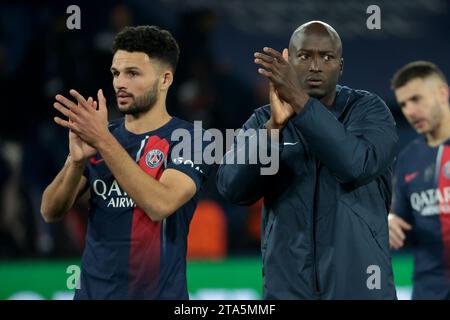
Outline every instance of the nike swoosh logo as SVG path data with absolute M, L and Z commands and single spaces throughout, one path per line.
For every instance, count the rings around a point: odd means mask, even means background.
M 410 182 L 417 177 L 419 173 L 418 172 L 414 172 L 410 174 L 406 174 L 404 177 L 405 182 L 408 183 Z
M 95 159 L 95 156 L 89 159 L 90 163 L 94 164 L 95 165 L 100 163 L 104 161 L 104 159 Z
M 284 142 L 283 145 L 295 145 L 299 143 L 300 142 Z

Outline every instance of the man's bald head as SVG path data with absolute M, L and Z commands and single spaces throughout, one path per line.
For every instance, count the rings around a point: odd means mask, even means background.
M 321 21 L 315 20 L 303 24 L 296 29 L 293 33 L 290 40 L 289 47 L 289 51 L 291 51 L 292 46 L 297 44 L 306 37 L 318 36 L 321 37 L 329 37 L 334 44 L 340 58 L 342 55 L 342 43 L 339 35 L 333 27 L 326 23 Z
M 341 40 L 337 32 L 329 25 L 320 21 L 311 21 L 299 26 L 293 33 L 289 45 L 289 61 L 296 71 L 300 84 L 308 95 L 320 99 L 325 105 L 331 105 L 335 97 L 336 86 L 343 69 L 342 46 Z

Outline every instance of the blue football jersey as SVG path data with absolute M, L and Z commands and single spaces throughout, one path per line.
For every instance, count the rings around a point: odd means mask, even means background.
M 152 177 L 159 180 L 165 169 L 179 170 L 187 175 L 195 182 L 197 189 L 196 195 L 170 216 L 159 222 L 152 221 L 134 202 L 120 186 L 99 154 L 89 160 L 85 170 L 90 190 L 90 204 L 88 224 L 84 253 L 82 257 L 80 289 L 76 290 L 75 299 L 188 299 L 186 275 L 186 258 L 188 229 L 199 198 L 199 193 L 209 173 L 209 166 L 203 163 L 197 164 L 193 158 L 200 159 L 203 146 L 182 152 L 175 159 L 172 155 L 172 151 L 182 140 L 172 133 L 178 129 L 193 141 L 194 137 L 194 128 L 193 124 L 174 117 L 168 123 L 156 130 L 142 134 L 134 134 L 126 130 L 123 118 L 110 122 L 109 130 L 128 153 L 145 172 Z
M 393 212 L 404 219 L 412 225 L 413 229 L 407 233 L 407 238 L 411 239 L 414 250 L 413 299 L 450 299 L 450 140 L 437 147 L 432 147 L 427 144 L 423 136 L 411 142 L 400 154 L 396 166 L 396 176 L 393 206 Z

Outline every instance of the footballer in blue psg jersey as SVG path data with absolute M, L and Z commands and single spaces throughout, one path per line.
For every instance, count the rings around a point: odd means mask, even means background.
M 400 153 L 396 166 L 396 179 L 392 212 L 389 216 L 390 244 L 392 248 L 397 249 L 403 247 L 406 237 L 410 239 L 414 249 L 413 299 L 450 299 L 450 113 L 448 84 L 443 74 L 435 64 L 423 61 L 417 61 L 406 65 L 397 72 L 392 81 L 392 87 L 402 111 L 408 121 L 421 136 L 412 142 Z
M 82 258 L 80 285 L 75 294 L 75 299 L 188 299 L 186 268 L 187 236 L 191 220 L 199 198 L 199 194 L 210 168 L 202 163 L 194 163 L 195 153 L 203 150 L 182 151 L 174 158 L 172 150 L 181 143 L 172 139 L 174 131 L 182 130 L 194 138 L 194 126 L 190 123 L 169 115 L 166 108 L 166 96 L 172 82 L 179 55 L 178 45 L 169 32 L 154 26 L 125 27 L 114 39 L 111 71 L 119 109 L 125 116 L 108 123 L 106 101 L 100 89 L 95 102 L 92 98 L 86 99 L 75 90 L 69 91 L 76 103 L 61 95 L 57 96 L 54 106 L 65 118 L 55 118 L 56 123 L 69 129 L 70 155 L 64 167 L 45 191 L 42 198 L 41 212 L 47 223 L 60 220 L 81 194 L 88 189 L 90 193 L 90 208 L 85 248 Z

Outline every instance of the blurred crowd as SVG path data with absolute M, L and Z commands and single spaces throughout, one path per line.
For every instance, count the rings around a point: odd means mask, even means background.
M 211 45 L 211 39 L 218 17 L 211 9 L 201 9 L 182 14 L 175 29 L 162 25 L 160 21 L 154 21 L 141 17 L 129 6 L 119 3 L 99 6 L 95 4 L 84 3 L 82 11 L 101 10 L 104 22 L 101 17 L 96 21 L 84 21 L 82 30 L 68 30 L 66 26 L 66 5 L 62 3 L 42 5 L 30 3 L 12 9 L 3 4 L 2 21 L 9 27 L 0 32 L 0 82 L 2 90 L 2 102 L 7 116 L 0 126 L 0 258 L 61 257 L 79 255 L 83 247 L 88 204 L 87 196 L 75 207 L 61 223 L 50 225 L 43 222 L 39 211 L 42 192 L 63 165 L 68 152 L 68 133 L 53 123 L 54 112 L 52 105 L 56 93 L 67 93 L 72 87 L 87 95 L 94 95 L 99 88 L 103 88 L 108 97 L 110 118 L 118 117 L 110 72 L 112 39 L 126 25 L 153 24 L 167 28 L 174 34 L 181 48 L 180 61 L 168 101 L 168 109 L 173 115 L 190 120 L 201 120 L 204 128 L 239 128 L 249 116 L 254 108 L 267 103 L 266 86 L 262 82 L 253 87 L 248 83 L 243 82 L 227 69 L 216 62 Z M 203 192 L 203 198 L 218 203 L 225 218 L 222 228 L 226 228 L 226 253 L 257 253 L 259 244 L 259 219 L 247 208 L 234 206 L 224 202 L 215 189 L 215 170 Z
M 203 120 L 203 128 L 239 128 L 251 114 L 253 109 L 268 103 L 267 84 L 264 80 L 252 82 L 245 81 L 216 59 L 212 44 L 214 30 L 220 18 L 218 13 L 210 9 L 191 10 L 174 19 L 176 23 L 168 26 L 156 16 L 152 18 L 128 5 L 116 2 L 84 2 L 82 10 L 82 30 L 68 30 L 66 24 L 68 3 L 56 1 L 52 3 L 28 2 L 14 5 L 0 4 L 0 85 L 2 92 L 1 99 L 4 115 L 0 128 L 0 259 L 19 258 L 79 256 L 82 250 L 86 223 L 88 202 L 86 197 L 73 208 L 64 221 L 51 225 L 44 223 L 39 211 L 42 192 L 64 164 L 68 151 L 68 132 L 53 123 L 53 118 L 56 114 L 52 107 L 56 93 L 66 94 L 73 87 L 83 94 L 94 96 L 97 89 L 103 88 L 109 102 L 109 114 L 112 119 L 118 116 L 115 106 L 115 100 L 110 71 L 111 57 L 111 44 L 115 34 L 127 25 L 154 24 L 170 30 L 180 44 L 181 54 L 174 84 L 169 92 L 168 109 L 171 114 L 189 120 Z M 215 185 L 215 173 L 214 169 L 203 193 L 203 201 L 213 202 L 225 221 L 219 226 L 225 230 L 225 250 L 220 251 L 222 255 L 259 254 L 259 203 L 250 208 L 231 205 L 218 195 Z M 86 10 L 91 10 L 98 15 L 85 15 Z M 151 1 L 148 6 L 151 11 Z

